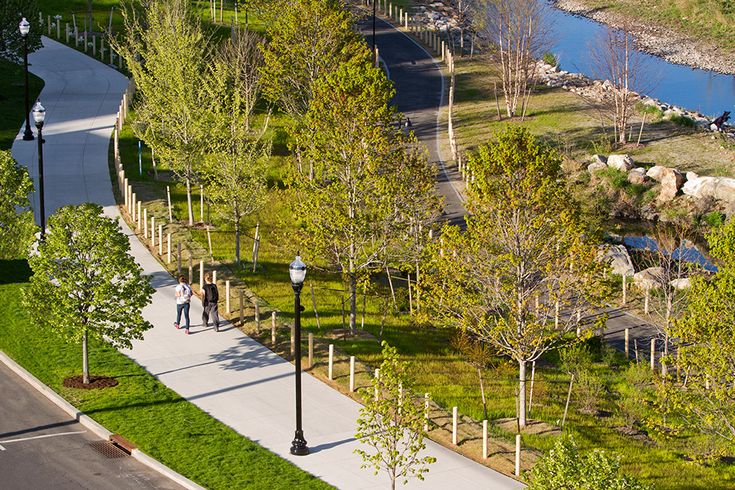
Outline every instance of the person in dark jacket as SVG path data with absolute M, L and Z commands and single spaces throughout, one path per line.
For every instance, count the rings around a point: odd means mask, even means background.
M 200 292 L 200 296 L 203 302 L 202 324 L 205 328 L 208 326 L 210 315 L 214 325 L 215 332 L 219 331 L 218 303 L 219 297 L 217 285 L 212 283 L 212 279 L 210 274 L 205 274 L 205 284 Z

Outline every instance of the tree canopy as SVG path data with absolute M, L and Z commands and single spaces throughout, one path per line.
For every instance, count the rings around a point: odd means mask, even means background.
M 0 259 L 25 258 L 30 250 L 36 230 L 33 212 L 28 209 L 30 205 L 29 194 L 33 189 L 33 185 L 26 168 L 18 165 L 12 157 L 9 151 L 0 150 Z

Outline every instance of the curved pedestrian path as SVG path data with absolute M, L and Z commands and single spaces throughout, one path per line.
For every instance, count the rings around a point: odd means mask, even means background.
M 151 279 L 156 291 L 143 315 L 155 326 L 126 354 L 183 397 L 252 440 L 338 488 L 345 489 L 375 489 L 388 487 L 387 477 L 360 468 L 361 460 L 352 452 L 360 445 L 354 438 L 359 404 L 307 374 L 303 375 L 304 432 L 312 453 L 304 457 L 295 457 L 289 453 L 294 427 L 293 366 L 228 324 L 220 334 L 201 327 L 201 305 L 196 301 L 192 306 L 193 334 L 187 336 L 172 326 L 175 308 L 174 280 L 148 252 L 131 231 L 124 227 L 130 238 L 132 253 Z M 70 48 L 44 37 L 44 48 L 30 56 L 31 71 L 46 81 L 40 98 L 47 110 L 44 154 L 47 213 L 51 213 L 60 206 L 91 201 L 103 205 L 106 216 L 119 217 L 113 197 L 108 166 L 109 143 L 119 102 L 128 81 L 113 69 Z M 438 458 L 423 482 L 411 481 L 407 488 L 440 489 L 500 489 L 521 488 L 522 484 L 429 441 L 427 453 Z M 13 156 L 30 170 L 36 179 L 37 143 L 22 141 L 20 133 L 12 148 Z

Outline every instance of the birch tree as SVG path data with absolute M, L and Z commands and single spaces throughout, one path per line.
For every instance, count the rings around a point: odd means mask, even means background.
M 525 115 L 529 98 L 533 87 L 532 82 L 536 70 L 537 62 L 548 45 L 549 39 L 549 27 L 545 12 L 547 5 L 537 0 L 491 0 L 486 13 L 486 31 L 496 45 L 501 69 L 501 83 L 506 109 L 507 116 Z
M 39 245 L 38 253 L 28 258 L 33 274 L 23 299 L 35 324 L 53 331 L 68 341 L 81 343 L 83 383 L 89 383 L 88 339 L 92 337 L 118 348 L 131 348 L 133 339 L 142 339 L 144 332 L 153 326 L 142 318 L 142 309 L 150 303 L 154 291 L 149 280 L 130 254 L 128 237 L 120 230 L 118 221 L 102 216 L 102 206 L 88 203 L 78 206 L 65 206 L 49 218 L 49 229 L 44 242 Z
M 8 151 L 0 150 L 0 260 L 23 258 L 27 256 L 35 239 L 36 226 L 33 213 L 30 209 L 29 193 L 33 190 L 33 183 L 29 177 L 27 169 L 17 164 Z
M 220 55 L 214 59 L 204 84 L 207 92 L 207 102 L 202 109 L 210 127 L 210 136 L 207 144 L 208 154 L 204 162 L 203 175 L 209 197 L 215 204 L 215 210 L 223 219 L 235 227 L 235 260 L 240 264 L 241 232 L 244 219 L 262 207 L 267 197 L 266 161 L 270 155 L 271 143 L 265 136 L 268 127 L 269 115 L 263 115 L 257 128 L 252 120 L 259 89 L 259 67 L 262 62 L 256 36 L 245 31 L 233 41 L 227 41 Z
M 111 45 L 125 60 L 132 74 L 137 90 L 135 105 L 136 119 L 133 128 L 137 136 L 154 150 L 159 159 L 169 164 L 176 175 L 186 186 L 188 219 L 189 226 L 193 226 L 194 218 L 191 188 L 198 178 L 204 143 L 208 130 L 202 120 L 201 111 L 206 99 L 201 80 L 209 63 L 210 53 L 208 47 L 209 41 L 203 32 L 197 19 L 190 11 L 187 0 L 163 0 L 146 3 L 144 10 L 131 1 L 121 9 L 126 30 L 119 40 L 115 38 L 110 39 Z
M 306 147 L 306 156 L 315 162 L 313 179 L 298 173 L 293 183 L 300 191 L 296 207 L 297 215 L 302 217 L 302 245 L 315 260 L 317 266 L 343 274 L 349 286 L 350 304 L 350 330 L 355 330 L 357 282 L 369 277 L 370 272 L 381 269 L 391 247 L 395 247 L 396 241 L 406 236 L 411 220 L 402 207 L 415 198 L 411 178 L 420 181 L 430 180 L 434 172 L 425 158 L 415 152 L 415 140 L 403 134 L 397 126 L 398 116 L 389 104 L 394 91 L 382 71 L 359 59 L 352 59 L 316 84 L 314 98 L 305 119 L 305 123 L 299 137 L 312 140 Z
M 545 353 L 568 343 L 568 334 L 580 326 L 580 318 L 593 310 L 593 305 L 600 303 L 605 288 L 601 283 L 605 266 L 596 260 L 597 252 L 581 219 L 578 206 L 568 194 L 561 172 L 561 158 L 557 152 L 536 142 L 526 130 L 515 128 L 499 134 L 496 141 L 483 145 L 470 156 L 468 164 L 476 174 L 476 183 L 469 187 L 467 230 L 463 234 L 458 227 L 445 226 L 442 232 L 442 244 L 433 243 L 428 252 L 429 262 L 424 287 L 433 312 L 441 322 L 469 332 L 486 342 L 500 354 L 510 357 L 519 365 L 520 427 L 526 426 L 526 367 Z

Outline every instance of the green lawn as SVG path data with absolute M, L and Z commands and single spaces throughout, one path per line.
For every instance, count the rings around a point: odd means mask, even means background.
M 1 261 L 3 276 L 0 280 L 0 294 L 5 299 L 0 306 L 0 348 L 46 384 L 111 431 L 119 433 L 133 442 L 143 451 L 196 482 L 210 489 L 251 488 L 255 489 L 292 488 L 322 489 L 331 487 L 237 433 L 180 397 L 123 354 L 98 342 L 92 342 L 90 350 L 90 368 L 92 375 L 114 376 L 119 382 L 117 387 L 90 391 L 64 388 L 61 381 L 66 377 L 79 374 L 81 370 L 81 347 L 76 345 L 65 344 L 52 334 L 42 331 L 30 323 L 26 312 L 20 303 L 21 291 L 31 273 L 25 261 Z
M 25 112 L 24 103 L 24 81 L 23 66 L 4 60 L 0 59 L 0 149 L 10 149 L 19 129 L 24 123 Z M 41 79 L 29 73 L 29 104 L 32 106 L 44 84 Z

